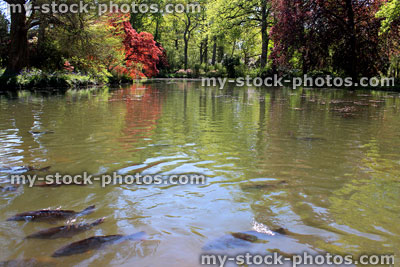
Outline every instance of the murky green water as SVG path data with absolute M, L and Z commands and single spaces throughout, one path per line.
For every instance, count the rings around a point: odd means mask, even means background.
M 51 165 L 50 173 L 78 174 L 85 171 L 96 174 L 139 169 L 146 174 L 176 174 L 199 173 L 209 176 L 206 186 L 143 186 L 121 185 L 102 188 L 98 185 L 39 188 L 20 187 L 17 191 L 0 193 L 0 261 L 33 258 L 54 262 L 59 266 L 107 266 L 112 265 L 135 266 L 198 266 L 203 245 L 209 241 L 230 232 L 251 230 L 255 221 L 272 229 L 283 227 L 294 233 L 292 237 L 265 244 L 264 249 L 278 249 L 285 253 L 301 252 L 308 248 L 316 251 L 355 255 L 400 253 L 400 97 L 399 93 L 371 92 L 348 92 L 340 90 L 305 90 L 241 88 L 218 89 L 201 87 L 199 82 L 164 82 L 147 85 L 136 85 L 123 89 L 73 92 L 48 96 L 21 92 L 16 98 L 0 96 L 0 168 L 23 166 L 45 167 Z M 79 210 L 94 204 L 97 208 L 96 212 L 77 221 L 90 221 L 106 216 L 106 223 L 70 239 L 45 240 L 24 240 L 25 236 L 38 230 L 55 226 L 44 223 L 9 222 L 4 220 L 16 213 L 50 207 Z M 58 247 L 94 235 L 129 234 L 146 230 L 149 239 L 142 242 L 129 242 L 109 247 L 100 251 L 54 260 L 49 257 Z M 8 174 L 4 169 L 0 176 L 1 186 L 9 185 Z M 31 131 L 55 131 L 44 135 L 28 133 Z

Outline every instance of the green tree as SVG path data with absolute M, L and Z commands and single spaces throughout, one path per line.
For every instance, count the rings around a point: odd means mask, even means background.
M 210 17 L 213 21 L 213 31 L 216 32 L 221 31 L 221 27 L 225 31 L 230 31 L 233 29 L 241 29 L 241 32 L 247 32 L 252 30 L 250 29 L 257 29 L 261 35 L 261 42 L 260 65 L 262 69 L 267 65 L 268 55 L 268 49 L 270 41 L 269 32 L 268 34 L 269 28 L 273 23 L 271 0 L 236 0 L 232 1 L 224 0 L 215 0 L 209 3 L 208 5 L 214 7 L 209 9 Z M 234 40 L 232 50 L 235 50 L 236 43 Z M 240 39 L 241 35 L 237 35 L 238 39 Z M 242 40 L 235 40 L 239 42 Z

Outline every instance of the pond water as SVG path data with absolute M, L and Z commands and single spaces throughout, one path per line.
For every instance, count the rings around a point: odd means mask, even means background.
M 120 173 L 135 174 L 138 170 L 143 174 L 203 174 L 207 176 L 206 185 L 112 185 L 103 188 L 97 183 L 85 186 L 37 187 L 20 186 L 14 192 L 0 192 L 0 261 L 35 258 L 59 266 L 198 266 L 204 244 L 231 232 L 250 231 L 256 225 L 276 229 L 282 227 L 291 232 L 291 236 L 259 245 L 265 251 L 279 250 L 284 253 L 294 253 L 306 250 L 355 255 L 400 253 L 400 97 L 399 93 L 306 89 L 293 90 L 282 88 L 227 88 L 223 90 L 204 87 L 198 82 L 170 82 L 134 85 L 122 88 L 73 91 L 52 94 L 20 92 L 13 96 L 0 95 L 0 186 L 10 186 L 10 174 L 18 170 L 17 166 L 52 167 L 47 173 L 79 174 L 85 172 L 92 174 Z M 90 215 L 78 218 L 78 222 L 90 222 L 106 216 L 104 223 L 74 237 L 52 240 L 23 239 L 38 230 L 56 226 L 44 222 L 11 222 L 5 220 L 19 212 L 50 208 L 81 210 L 91 205 L 96 205 L 96 211 Z M 95 235 L 130 234 L 144 230 L 148 235 L 146 241 L 121 243 L 102 250 L 64 258 L 51 259 L 51 254 L 63 245 Z

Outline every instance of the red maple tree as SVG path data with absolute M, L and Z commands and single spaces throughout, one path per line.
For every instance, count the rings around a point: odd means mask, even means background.
M 109 24 L 114 28 L 113 33 L 118 36 L 122 36 L 123 40 L 123 47 L 125 54 L 125 61 L 123 65 L 115 68 L 117 72 L 128 75 L 133 78 L 148 77 L 155 77 L 159 72 L 157 65 L 162 62 L 164 66 L 167 61 L 164 48 L 159 44 L 154 41 L 153 35 L 147 32 L 143 32 L 139 33 L 134 29 L 129 21 L 129 15 L 126 14 L 110 13 Z

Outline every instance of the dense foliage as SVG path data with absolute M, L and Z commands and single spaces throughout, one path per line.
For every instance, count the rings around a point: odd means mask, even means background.
M 129 20 L 130 17 L 122 14 L 111 14 L 109 21 L 110 25 L 114 28 L 112 32 L 116 36 L 120 36 L 123 38 L 123 42 L 125 58 L 124 63 L 116 67 L 116 70 L 133 78 L 144 77 L 152 77 L 158 74 L 157 66 L 163 59 L 165 63 L 165 52 L 163 48 L 155 42 L 152 34 L 145 32 L 138 33 L 132 26 Z
M 100 16 L 96 12 L 75 14 L 44 14 L 37 10 L 31 13 L 0 16 L 0 64 L 7 68 L 6 75 L 20 72 L 24 68 L 37 68 L 47 72 L 62 71 L 86 75 L 101 81 L 128 79 L 143 77 L 169 77 L 270 75 L 274 73 L 283 73 L 295 75 L 321 73 L 358 78 L 362 76 L 400 76 L 399 32 L 400 0 L 199 0 L 200 11 L 188 10 L 182 13 L 135 13 L 125 15 L 114 12 Z M 186 1 L 175 0 L 171 1 L 151 0 L 146 4 L 156 4 L 162 9 L 167 4 L 186 4 Z M 3 0 L 8 3 L 22 3 L 31 1 L 19 0 Z M 66 0 L 68 4 L 80 2 L 77 0 Z M 37 3 L 52 2 L 47 0 L 38 0 Z M 70 65 L 69 69 L 64 68 L 67 61 Z M 88 3 L 93 1 L 83 0 Z

